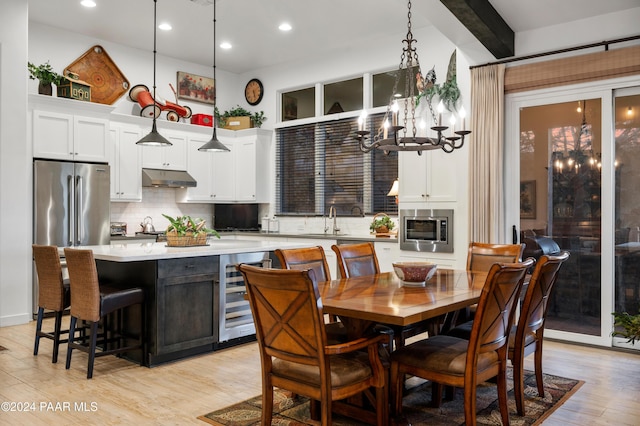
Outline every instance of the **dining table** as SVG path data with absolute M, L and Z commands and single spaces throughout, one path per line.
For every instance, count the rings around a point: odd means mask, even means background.
M 487 276 L 486 272 L 438 268 L 433 276 L 424 283 L 409 283 L 400 280 L 394 272 L 384 272 L 377 274 L 332 280 L 317 283 L 325 314 L 336 314 L 347 328 L 347 334 L 353 338 L 365 335 L 377 324 L 381 324 L 398 327 L 407 326 L 455 312 L 478 302 Z

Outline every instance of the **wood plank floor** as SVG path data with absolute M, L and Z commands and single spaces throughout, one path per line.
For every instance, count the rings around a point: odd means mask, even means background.
M 54 423 L 73 425 L 183 425 L 187 424 L 204 425 L 197 416 L 261 394 L 260 362 L 255 343 L 248 344 L 148 369 L 114 357 L 103 357 L 96 360 L 93 380 L 86 380 L 87 355 L 74 350 L 71 370 L 65 370 L 66 345 L 61 346 L 58 364 L 51 364 L 51 340 L 41 339 L 39 356 L 32 355 L 35 323 L 0 328 L 0 345 L 8 349 L 0 352 L 0 403 L 15 403 L 13 408 L 22 408 L 21 412 L 0 411 L 0 425 L 47 425 Z M 543 368 L 548 373 L 586 381 L 579 391 L 545 421 L 544 425 L 640 425 L 640 354 L 546 341 Z M 527 368 L 532 369 L 532 356 L 527 359 Z

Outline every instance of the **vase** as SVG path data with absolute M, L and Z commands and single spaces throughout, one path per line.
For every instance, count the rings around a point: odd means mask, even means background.
M 38 86 L 38 93 L 42 95 L 52 96 L 52 84 L 50 83 L 44 83 L 40 82 Z

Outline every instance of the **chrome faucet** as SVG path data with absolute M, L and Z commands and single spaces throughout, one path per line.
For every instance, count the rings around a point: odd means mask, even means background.
M 336 209 L 334 205 L 331 205 L 330 207 L 328 219 L 333 219 L 333 235 L 337 235 L 340 230 L 337 226 L 337 214 Z M 325 227 L 325 232 L 329 229 Z

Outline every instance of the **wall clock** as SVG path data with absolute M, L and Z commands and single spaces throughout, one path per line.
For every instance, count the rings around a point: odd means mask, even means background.
M 249 80 L 245 88 L 245 98 L 248 103 L 253 106 L 259 104 L 263 97 L 264 91 L 262 82 L 258 79 L 254 78 L 254 79 Z

